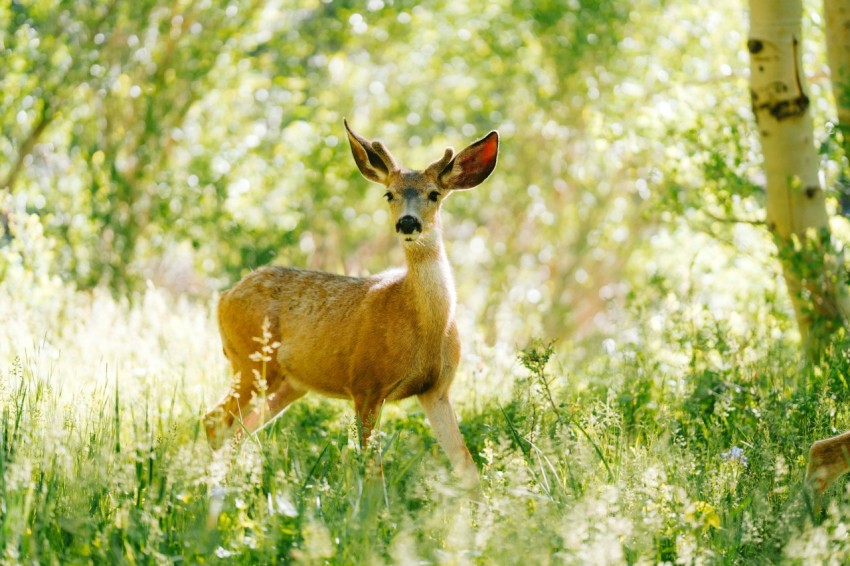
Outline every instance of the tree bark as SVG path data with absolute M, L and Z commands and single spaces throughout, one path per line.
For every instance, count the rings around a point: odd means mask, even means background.
M 845 0 L 824 0 L 824 17 L 826 24 L 826 38 L 828 62 L 831 72 L 833 94 L 836 101 L 838 120 L 842 136 L 841 140 L 846 157 L 850 158 L 850 4 Z
M 824 193 L 818 177 L 818 159 L 813 138 L 813 128 L 801 62 L 801 34 L 802 0 L 750 0 L 750 35 L 749 39 L 751 98 L 763 151 L 767 198 L 767 224 L 774 236 L 803 342 L 809 354 L 818 357 L 834 331 L 843 325 L 849 306 L 831 245 Z

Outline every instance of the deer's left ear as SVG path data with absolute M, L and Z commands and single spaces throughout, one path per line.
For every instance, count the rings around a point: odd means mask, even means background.
M 393 157 L 382 143 L 378 141 L 371 142 L 354 132 L 348 125 L 347 120 L 343 120 L 354 159 L 363 176 L 372 181 L 383 184 L 387 184 L 391 172 L 398 168 Z
M 475 187 L 486 179 L 495 168 L 497 161 L 499 142 L 498 132 L 492 130 L 490 133 L 461 151 L 454 158 L 442 171 L 439 176 L 440 181 L 445 188 L 455 190 L 467 189 Z

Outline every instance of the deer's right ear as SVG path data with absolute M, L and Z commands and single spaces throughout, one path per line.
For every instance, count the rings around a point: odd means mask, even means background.
M 454 190 L 468 189 L 476 186 L 485 180 L 495 168 L 497 160 L 499 145 L 499 137 L 497 131 L 491 131 L 488 135 L 472 144 L 457 154 L 441 172 L 439 178 L 444 187 Z
M 353 156 L 357 165 L 363 176 L 372 181 L 387 185 L 389 174 L 397 167 L 394 159 L 387 149 L 379 141 L 371 142 L 352 131 L 344 119 L 344 124 L 347 132 Z

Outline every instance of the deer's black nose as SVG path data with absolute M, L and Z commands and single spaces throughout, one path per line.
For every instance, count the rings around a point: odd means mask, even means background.
M 421 232 L 422 226 L 419 220 L 414 217 L 409 215 L 404 215 L 396 224 L 396 231 L 408 235 L 417 232 Z

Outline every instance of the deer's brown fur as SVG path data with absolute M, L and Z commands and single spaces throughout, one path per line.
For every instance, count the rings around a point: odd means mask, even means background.
M 811 446 L 806 474 L 806 478 L 815 491 L 816 495 L 820 495 L 839 477 L 850 470 L 850 431 L 837 436 L 817 441 Z

